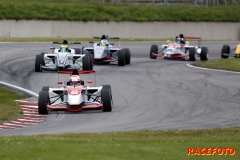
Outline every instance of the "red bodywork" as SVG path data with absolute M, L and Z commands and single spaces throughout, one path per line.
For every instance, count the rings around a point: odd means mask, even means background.
M 72 112 L 78 112 L 83 110 L 84 109 L 100 109 L 102 106 L 102 104 L 94 104 L 90 105 L 86 105 L 84 106 L 80 105 L 64 106 L 47 105 L 47 108 L 52 109 L 50 110 L 62 111 L 64 110 Z M 78 88 L 80 89 L 76 90 L 76 88 L 68 88 L 68 93 L 73 95 L 76 94 L 76 95 L 82 92 L 80 91 L 86 89 L 84 88 Z M 86 74 L 93 73 L 96 71 L 94 70 L 78 70 L 78 73 L 81 74 Z M 61 70 L 63 71 L 58 71 L 59 74 L 70 74 L 73 72 L 70 70 Z M 77 90 L 79 92 L 77 93 L 75 93 Z M 72 91 L 74 90 L 74 93 Z
M 180 54 L 177 54 L 173 55 L 170 57 L 165 56 L 164 58 L 166 59 L 170 59 L 177 60 L 184 59 L 187 57 L 185 56 Z M 163 54 L 160 54 L 152 53 L 153 56 L 159 57 L 163 57 Z

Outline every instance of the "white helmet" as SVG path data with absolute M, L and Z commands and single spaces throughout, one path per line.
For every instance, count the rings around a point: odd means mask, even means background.
M 71 76 L 69 81 L 71 85 L 76 84 L 80 84 L 81 79 L 79 75 L 73 75 Z

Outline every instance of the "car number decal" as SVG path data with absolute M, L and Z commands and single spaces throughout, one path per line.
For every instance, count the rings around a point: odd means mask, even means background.
M 77 94 L 78 94 L 78 90 L 72 90 L 70 94 L 74 95 Z

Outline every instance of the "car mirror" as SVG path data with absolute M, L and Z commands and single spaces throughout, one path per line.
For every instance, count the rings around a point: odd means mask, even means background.
M 88 84 L 92 84 L 94 82 L 92 80 L 88 80 L 87 82 Z

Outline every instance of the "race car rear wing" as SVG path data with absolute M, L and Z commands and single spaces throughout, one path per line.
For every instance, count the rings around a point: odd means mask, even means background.
M 121 39 L 118 37 L 106 37 L 106 39 Z M 101 37 L 92 37 L 95 39 L 101 39 Z
M 68 43 L 68 45 L 73 44 L 81 44 L 81 42 L 72 42 Z M 63 44 L 63 42 L 53 42 L 53 44 Z
M 184 39 L 187 40 L 198 40 L 198 47 L 201 47 L 201 37 L 185 36 Z M 175 40 L 178 41 L 176 40 L 181 37 L 177 36 L 176 36 Z
M 78 70 L 78 74 L 84 74 L 95 73 L 95 70 Z M 62 71 L 58 71 L 58 74 L 72 74 L 72 70 L 60 70 Z

